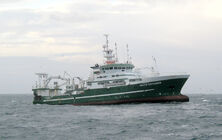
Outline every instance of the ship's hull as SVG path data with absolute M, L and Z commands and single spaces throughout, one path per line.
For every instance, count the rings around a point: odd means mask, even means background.
M 85 90 L 83 94 L 71 95 L 56 96 L 52 97 L 48 96 L 44 97 L 34 97 L 34 99 L 33 103 L 36 104 L 45 104 L 60 105 L 64 104 L 83 105 L 95 105 L 112 104 L 135 103 L 140 103 L 149 102 L 153 103 L 160 102 L 169 102 L 173 101 L 178 102 L 186 102 L 190 99 L 186 96 L 181 94 L 181 90 L 182 88 L 189 76 L 185 75 L 182 76 L 178 76 L 164 77 L 141 83 L 123 86 L 115 87 L 110 87 L 99 89 L 91 89 Z

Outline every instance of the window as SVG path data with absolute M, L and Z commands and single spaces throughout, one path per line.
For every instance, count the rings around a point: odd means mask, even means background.
M 138 79 L 131 79 L 128 81 L 133 82 L 138 81 L 142 81 L 142 79 L 140 78 Z
M 114 67 L 110 67 L 110 70 L 114 69 L 112 68 Z
M 125 81 L 121 80 L 118 80 L 114 81 L 114 83 L 123 83 Z
M 99 74 L 101 72 L 99 71 L 95 71 L 94 74 Z
M 117 67 L 114 67 L 114 69 L 117 69 Z
M 87 82 L 87 85 L 90 86 L 93 84 L 91 82 Z
M 103 82 L 99 82 L 98 85 L 104 85 L 104 83 Z

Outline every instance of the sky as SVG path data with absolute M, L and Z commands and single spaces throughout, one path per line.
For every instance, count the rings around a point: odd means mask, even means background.
M 90 73 L 90 66 L 97 63 L 102 64 L 103 61 L 102 46 L 105 42 L 104 34 L 109 34 L 110 45 L 113 46 L 116 42 L 118 46 L 118 53 L 120 61 L 126 60 L 126 44 L 128 44 L 134 65 L 138 68 L 152 66 L 152 56 L 156 57 L 158 69 L 160 73 L 168 73 L 185 72 L 191 75 L 184 87 L 182 93 L 194 94 L 195 93 L 222 93 L 222 0 L 80 0 L 0 0 L 0 94 L 21 93 L 32 93 L 31 89 L 37 78 L 34 73 L 41 72 L 45 72 L 51 75 L 61 75 L 66 71 L 73 76 L 79 76 L 86 79 Z

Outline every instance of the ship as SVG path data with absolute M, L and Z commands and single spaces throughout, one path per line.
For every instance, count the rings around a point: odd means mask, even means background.
M 115 42 L 116 52 L 114 55 L 114 50 L 110 48 L 109 40 L 108 39 L 108 35 L 105 35 L 106 39 L 106 43 L 103 46 L 104 61 L 101 65 L 97 64 L 91 67 L 91 73 L 88 79 L 84 80 L 79 77 L 73 77 L 65 71 L 63 76 L 60 75 L 56 76 L 50 76 L 46 73 L 36 73 L 38 80 L 32 89 L 34 97 L 33 104 L 66 105 L 64 104 L 77 105 L 103 105 L 131 103 L 151 103 L 174 102 L 189 102 L 189 97 L 185 95 L 181 94 L 181 90 L 188 79 L 190 75 L 185 73 L 181 74 L 161 74 L 153 67 L 149 67 L 150 74 L 145 74 L 141 73 L 139 69 L 135 67 L 128 55 L 128 44 L 127 47 L 127 61 L 122 63 L 118 60 L 116 43 Z

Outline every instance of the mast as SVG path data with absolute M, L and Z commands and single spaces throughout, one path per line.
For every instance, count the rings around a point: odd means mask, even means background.
M 152 58 L 154 63 L 154 67 L 157 72 L 158 69 L 157 62 L 155 57 L 153 55 Z
M 106 43 L 107 44 L 103 45 L 104 51 L 103 49 L 104 54 L 105 64 L 114 64 L 116 62 L 114 58 L 115 56 L 113 54 L 113 50 L 111 49 L 109 49 L 109 45 L 108 34 L 104 34 L 104 35 L 106 39 Z
M 127 53 L 127 65 L 129 62 L 129 51 L 128 44 L 126 45 Z
M 104 34 L 104 35 L 106 39 L 106 48 L 108 51 L 109 44 L 108 37 L 109 35 L 108 34 Z
M 118 56 L 117 47 L 117 43 L 115 43 L 115 51 L 116 55 L 115 53 L 116 61 L 117 63 L 118 61 Z
M 129 54 L 129 48 L 127 43 L 126 47 L 127 51 L 127 59 L 126 63 L 128 64 L 132 64 L 132 58 Z

